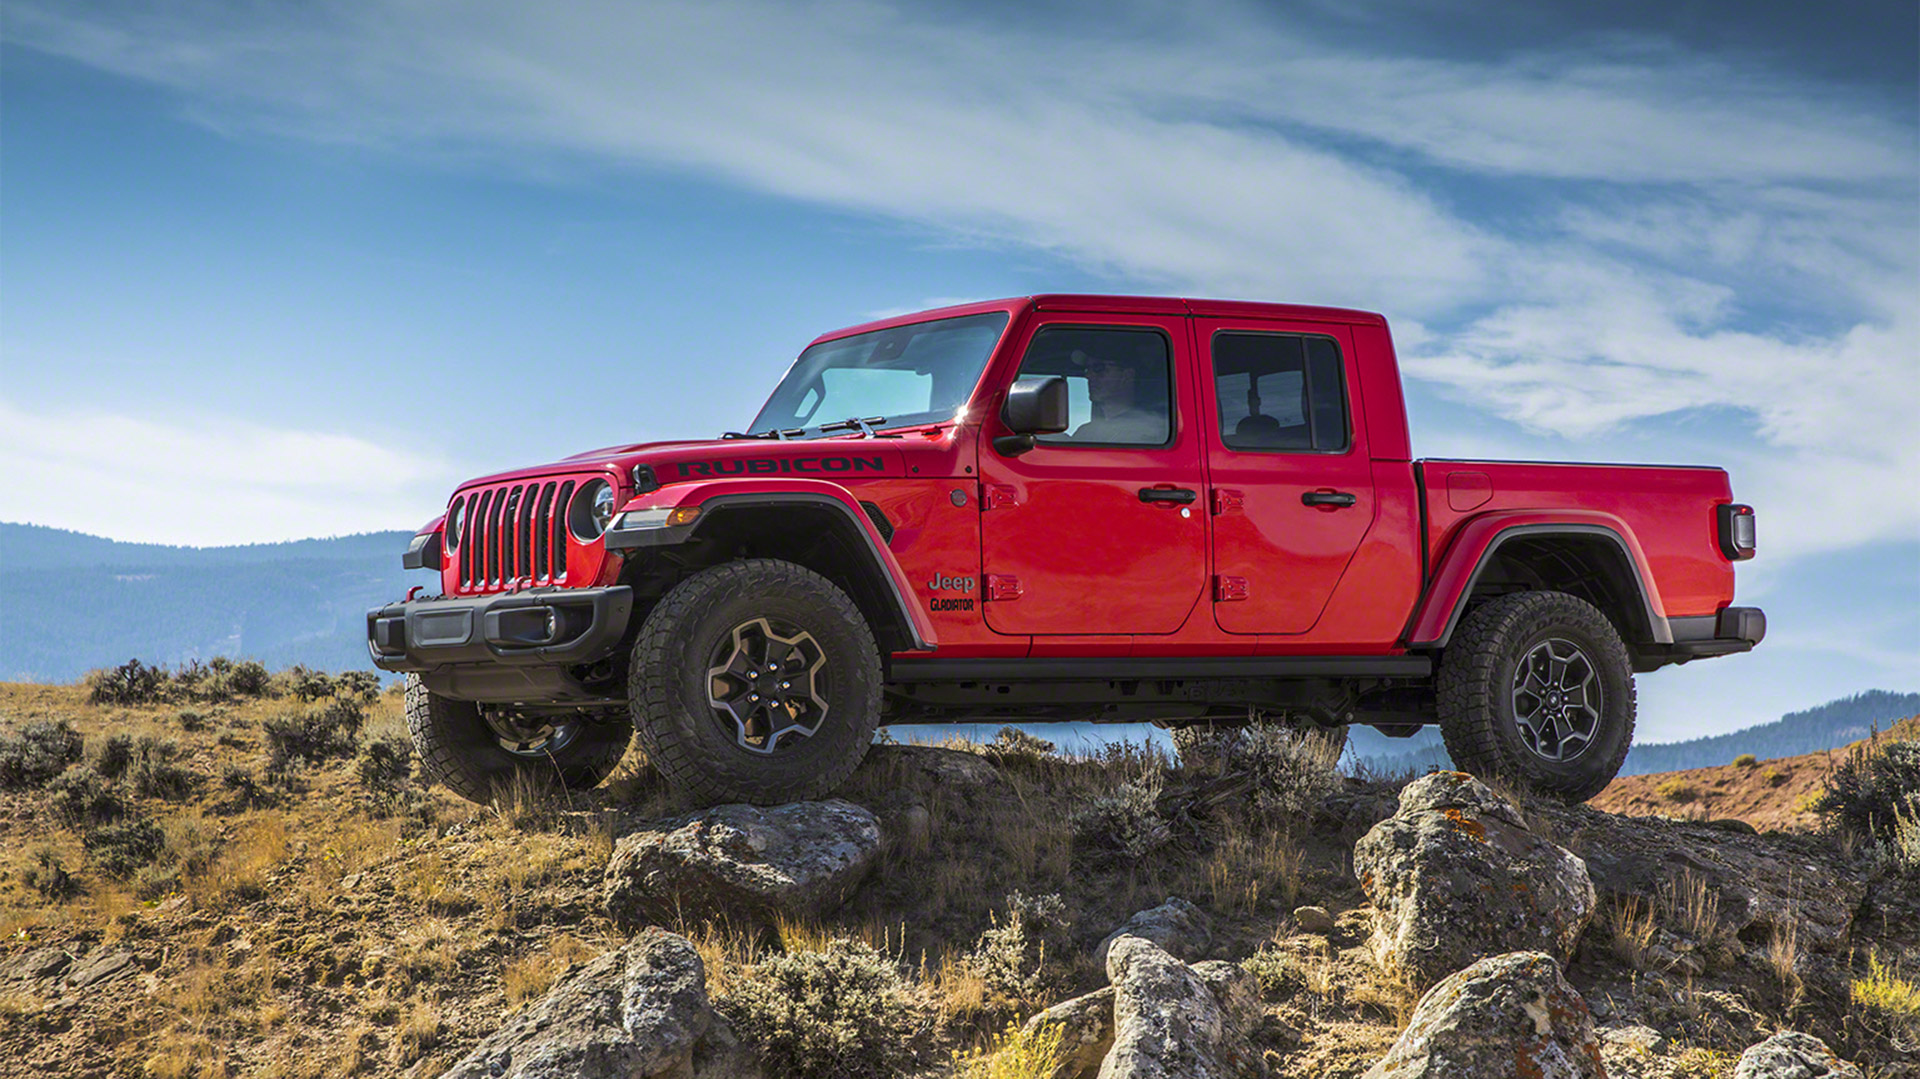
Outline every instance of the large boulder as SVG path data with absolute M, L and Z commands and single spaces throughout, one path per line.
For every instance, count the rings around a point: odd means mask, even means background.
M 1125 935 L 1112 943 L 1105 962 L 1114 990 L 1114 1042 L 1098 1071 L 1098 1079 L 1223 1079 L 1258 1073 L 1258 1063 L 1233 1016 L 1206 978 L 1147 939 Z
M 608 915 L 623 928 L 687 918 L 766 919 L 779 912 L 795 917 L 818 917 L 837 909 L 872 868 L 883 841 L 877 818 L 864 808 L 837 799 L 824 802 L 803 802 L 768 808 L 731 803 L 659 822 L 619 839 L 605 875 L 604 894 Z
M 1402 790 L 1398 812 L 1369 831 L 1354 848 L 1354 871 L 1374 909 L 1374 949 L 1384 967 L 1422 989 L 1484 957 L 1519 951 L 1540 951 L 1567 962 L 1595 912 L 1595 891 L 1582 859 L 1532 832 L 1518 810 L 1473 777 L 1457 772 L 1441 772 L 1417 780 Z
M 1634 900 L 1653 908 L 1692 878 L 1718 899 L 1718 919 L 1726 932 L 1750 942 L 1764 943 L 1774 931 L 1792 932 L 1801 948 L 1826 954 L 1842 950 L 1867 890 L 1866 881 L 1813 839 L 1779 834 L 1752 836 L 1704 825 L 1653 818 L 1620 817 L 1584 807 L 1541 806 L 1529 810 L 1553 828 L 1560 841 L 1584 859 L 1601 901 L 1614 905 Z
M 1123 936 L 1134 936 L 1149 940 L 1178 959 L 1190 962 L 1202 958 L 1211 946 L 1212 936 L 1209 916 L 1187 900 L 1171 896 L 1161 905 L 1136 913 L 1101 941 L 1095 952 L 1095 963 L 1105 967 L 1110 946 Z
M 1540 952 L 1521 952 L 1483 959 L 1439 982 L 1419 1001 L 1408 1026 L 1386 1055 L 1365 1074 L 1367 1079 L 1607 1079 L 1588 1006 L 1563 977 L 1554 957 Z
M 1786 1030 L 1744 1051 L 1735 1068 L 1734 1079 L 1860 1079 L 1862 1073 L 1856 1066 L 1839 1059 L 1823 1041 L 1807 1034 Z
M 691 1075 L 694 1050 L 715 1019 L 706 994 L 704 966 L 691 942 L 662 930 L 649 928 L 621 949 L 608 953 L 565 976 L 540 1002 L 518 1014 L 444 1073 L 442 1079 L 646 1079 Z

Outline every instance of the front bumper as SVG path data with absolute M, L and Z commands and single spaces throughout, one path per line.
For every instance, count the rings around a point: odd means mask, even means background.
M 368 649 L 376 667 L 395 672 L 429 672 L 451 664 L 503 664 L 519 666 L 556 666 L 586 663 L 603 657 L 616 647 L 626 631 L 633 609 L 632 589 L 626 586 L 590 588 L 547 588 L 469 598 L 433 598 L 393 603 L 367 612 Z

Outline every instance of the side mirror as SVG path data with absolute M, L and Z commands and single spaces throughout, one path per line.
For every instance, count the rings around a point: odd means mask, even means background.
M 994 448 L 1004 455 L 1015 456 L 1033 449 L 1036 435 L 1060 433 L 1066 430 L 1070 424 L 1068 387 L 1065 378 L 1060 376 L 1017 379 L 1008 390 L 1001 414 L 1002 422 L 1014 433 L 997 437 L 994 441 Z

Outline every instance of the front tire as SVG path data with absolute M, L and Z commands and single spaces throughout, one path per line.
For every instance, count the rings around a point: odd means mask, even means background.
M 633 724 L 650 760 L 673 787 L 706 804 L 733 802 L 771 805 L 822 797 L 842 784 L 866 754 L 879 721 L 882 675 L 876 643 L 859 609 L 839 586 L 809 569 L 783 561 L 753 558 L 708 568 L 674 586 L 648 616 L 632 651 Z
M 1578 804 L 1598 795 L 1619 772 L 1631 743 L 1636 713 L 1635 688 L 1628 653 L 1614 625 L 1593 605 L 1563 592 L 1535 591 L 1503 595 L 1476 608 L 1461 621 L 1442 659 L 1436 682 L 1438 717 L 1447 749 L 1456 765 L 1467 772 L 1515 778 L 1538 792 Z
M 477 704 L 434 694 L 413 674 L 405 676 L 405 709 L 409 732 L 426 776 L 464 799 L 484 805 L 522 776 L 537 783 L 556 784 L 568 790 L 589 789 L 603 781 L 622 760 L 632 736 L 624 723 L 577 718 L 548 723 L 516 724 L 502 713 L 489 718 Z

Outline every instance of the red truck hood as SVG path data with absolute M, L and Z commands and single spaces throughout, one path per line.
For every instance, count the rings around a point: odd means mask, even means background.
M 857 476 L 872 478 L 907 475 L 906 454 L 942 438 L 942 427 L 906 429 L 899 438 L 868 438 L 855 435 L 804 440 L 738 439 L 649 442 L 606 447 L 569 456 L 556 462 L 519 468 L 478 477 L 460 485 L 460 489 L 556 475 L 601 471 L 625 487 L 635 465 L 649 465 L 660 484 L 737 475 L 794 476 L 821 479 Z

